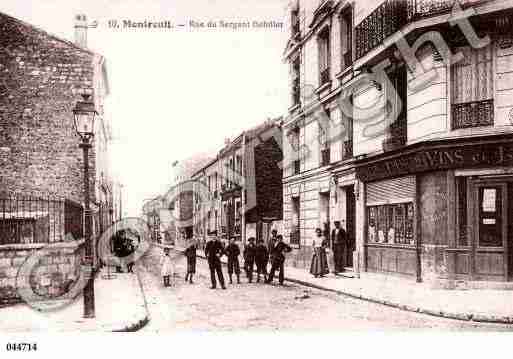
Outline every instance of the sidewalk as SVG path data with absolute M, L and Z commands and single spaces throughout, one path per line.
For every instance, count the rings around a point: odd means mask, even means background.
M 11 332 L 72 332 L 77 331 L 81 332 L 108 331 L 134 331 L 145 325 L 149 319 L 144 296 L 138 274 L 120 273 L 114 273 L 112 279 L 106 279 L 107 270 L 103 269 L 98 275 L 95 281 L 95 301 L 96 319 L 83 319 L 83 297 L 79 296 L 76 301 L 56 312 L 39 312 L 24 303 L 6 307 L 0 309 L 0 332 L 4 333 Z
M 428 285 L 410 280 L 398 278 L 381 274 L 361 273 L 359 278 L 353 278 L 349 275 L 338 275 L 330 274 L 322 278 L 314 278 L 307 269 L 301 269 L 285 266 L 285 280 L 291 282 L 318 289 L 334 292 L 340 294 L 389 306 L 404 310 L 453 319 L 469 321 L 513 324 L 513 290 L 475 289 L 464 290 L 432 289 Z M 199 257 L 205 258 L 199 250 Z M 177 247 L 176 251 L 183 251 Z

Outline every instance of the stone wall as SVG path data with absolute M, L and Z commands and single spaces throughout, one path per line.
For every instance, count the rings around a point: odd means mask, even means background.
M 56 298 L 67 292 L 69 288 L 80 276 L 81 265 L 82 240 L 64 243 L 54 244 L 48 248 L 44 248 L 45 245 L 6 245 L 0 247 L 0 306 L 21 302 L 19 290 L 26 285 L 30 286 L 36 300 L 46 300 Z M 28 277 L 22 277 L 26 271 L 19 271 L 28 258 L 37 252 L 40 256 Z
M 95 54 L 52 36 L 27 24 L 0 13 L 0 114 L 0 146 L 2 150 L 0 172 L 0 191 L 57 195 L 82 203 L 83 194 L 83 159 L 82 150 L 78 148 L 79 140 L 73 128 L 73 117 L 72 110 L 84 89 L 93 90 Z M 95 155 L 94 145 L 90 155 L 90 165 L 91 197 L 94 202 Z

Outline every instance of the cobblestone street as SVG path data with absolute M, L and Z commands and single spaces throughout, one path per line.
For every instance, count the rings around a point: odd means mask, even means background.
M 198 259 L 198 272 L 193 285 L 185 284 L 183 277 L 184 259 L 177 257 L 177 274 L 174 287 L 163 288 L 159 274 L 158 257 L 149 255 L 138 267 L 144 286 L 151 316 L 151 322 L 143 330 L 153 332 L 176 330 L 324 330 L 404 330 L 408 329 L 431 330 L 484 330 L 511 331 L 513 326 L 467 322 L 440 318 L 403 311 L 385 306 L 294 285 L 281 286 L 258 283 L 249 284 L 243 274 L 241 278 L 242 284 L 229 285 L 227 290 L 211 290 L 205 261 Z

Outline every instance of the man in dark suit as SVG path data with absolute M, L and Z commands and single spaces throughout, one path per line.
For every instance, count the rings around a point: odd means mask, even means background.
M 254 268 L 256 249 L 255 243 L 255 239 L 256 238 L 252 237 L 248 239 L 249 244 L 245 246 L 243 254 L 244 260 L 244 266 L 249 283 L 253 282 L 252 281 Z
M 235 241 L 235 237 L 232 237 L 229 244 L 225 247 L 224 253 L 226 254 L 228 261 L 228 272 L 229 276 L 230 284 L 233 284 L 232 276 L 235 272 L 237 279 L 237 283 L 240 284 L 240 269 L 239 260 L 240 250 L 238 246 Z
M 283 235 L 278 235 L 276 244 L 272 250 L 272 266 L 266 283 L 272 283 L 276 270 L 279 270 L 279 281 L 280 285 L 283 285 L 284 279 L 284 267 L 285 257 L 284 253 L 291 252 L 292 248 L 288 245 L 283 242 Z
M 334 223 L 335 227 L 332 232 L 331 236 L 331 240 L 333 248 L 334 262 L 334 272 L 336 273 L 343 272 L 345 267 L 346 244 L 347 234 L 344 228 L 340 227 L 340 221 L 335 221 Z
M 269 258 L 269 254 L 268 249 L 264 244 L 264 240 L 259 238 L 258 242 L 258 246 L 257 244 L 255 254 L 255 259 L 257 270 L 257 282 L 260 282 L 260 274 L 263 274 L 264 278 L 264 283 L 267 279 L 267 265 Z
M 222 289 L 226 289 L 223 275 L 222 270 L 221 260 L 220 259 L 224 253 L 224 249 L 216 233 L 213 238 L 210 238 L 205 247 L 205 255 L 208 261 L 210 271 L 211 281 L 212 284 L 211 289 L 216 289 L 216 279 L 215 275 L 217 274 L 219 281 L 221 285 Z

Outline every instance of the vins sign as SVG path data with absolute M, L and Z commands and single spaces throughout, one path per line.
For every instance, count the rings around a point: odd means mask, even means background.
M 513 143 L 505 143 L 461 145 L 428 148 L 422 147 L 414 151 L 373 161 L 365 160 L 358 164 L 356 169 L 359 179 L 363 181 L 373 181 L 386 178 L 412 174 L 420 172 L 462 168 L 475 168 L 497 166 L 513 166 Z

